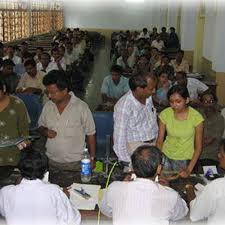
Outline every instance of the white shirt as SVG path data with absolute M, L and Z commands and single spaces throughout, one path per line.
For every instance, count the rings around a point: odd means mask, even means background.
M 21 57 L 14 55 L 12 59 L 11 59 L 14 63 L 15 64 L 22 64 L 22 61 Z M 3 57 L 3 60 L 8 59 L 9 59 L 9 58 L 8 54 L 7 56 Z
M 66 63 L 65 56 L 64 58 L 63 56 L 59 62 L 63 70 L 66 71 Z M 56 63 L 54 58 L 52 57 L 51 56 L 52 65 L 53 64 L 55 68 L 56 66 L 59 70 L 57 63 Z
M 142 31 L 139 36 L 138 38 L 142 38 L 149 39 L 150 37 L 149 33 L 147 32 L 145 35 L 143 31 Z
M 47 73 L 53 70 L 59 70 L 59 69 L 56 63 L 54 62 L 50 62 L 45 70 L 46 74 Z M 37 63 L 37 67 L 36 65 L 38 71 L 43 71 L 44 70 L 43 67 L 42 63 L 41 62 Z
M 45 75 L 45 73 L 41 71 L 37 71 L 37 75 L 36 73 L 35 77 L 32 77 L 26 72 L 22 75 L 17 86 L 17 90 L 19 88 L 28 88 L 30 87 L 40 89 L 41 89 L 43 93 L 45 89 L 45 86 L 43 84 L 43 79 Z
M 203 190 L 190 204 L 190 218 L 192 221 L 196 221 L 208 218 L 208 225 L 223 225 L 225 222 L 224 204 L 225 202 L 225 178 L 218 178 L 207 185 Z
M 178 220 L 182 218 L 187 214 L 188 210 L 187 206 L 184 200 L 180 197 L 178 193 L 172 189 L 168 187 L 163 186 L 155 182 L 148 179 L 137 178 L 135 181 L 125 182 L 116 181 L 111 184 L 108 188 L 105 193 L 102 201 L 100 205 L 100 209 L 102 213 L 109 217 L 113 217 L 113 225 L 138 225 L 136 224 L 145 225 L 168 225 L 169 221 L 173 221 Z
M 128 91 L 125 95 L 121 97 L 119 101 L 116 104 L 114 110 L 114 144 L 113 148 L 120 161 L 124 161 L 129 162 L 131 161 L 127 146 L 128 143 L 149 141 L 156 138 L 158 131 L 157 118 L 156 111 L 153 104 L 151 95 L 147 100 L 145 105 L 142 104 L 133 96 L 132 91 Z
M 197 79 L 193 78 L 187 78 L 187 87 L 190 97 L 191 100 L 198 99 L 199 94 L 203 93 L 204 92 L 208 89 L 208 86 L 206 85 L 202 82 Z
M 7 225 L 40 225 L 44 224 L 51 225 L 63 225 L 67 224 L 72 225 L 79 225 L 81 220 L 80 214 L 78 210 L 73 208 L 68 198 L 60 189 L 57 185 L 46 183 L 38 179 L 34 180 L 29 180 L 23 179 L 19 185 L 10 185 L 5 187 L 0 190 L 0 211 L 1 215 L 5 217 Z
M 122 56 L 121 56 L 117 59 L 116 64 L 117 65 L 118 65 L 122 67 L 124 69 L 126 69 L 126 65 L 123 60 Z M 127 64 L 128 64 L 128 63 L 127 62 Z
M 153 40 L 155 41 L 152 41 L 151 47 L 157 48 L 160 52 L 161 50 L 164 46 L 164 42 L 161 40 L 158 42 L 157 40 Z

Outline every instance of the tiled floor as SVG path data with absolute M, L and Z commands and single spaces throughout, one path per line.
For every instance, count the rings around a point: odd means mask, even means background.
M 100 91 L 102 82 L 104 78 L 104 77 L 108 75 L 110 70 L 110 41 L 106 39 L 105 43 L 106 44 L 101 46 L 101 47 L 97 52 L 95 56 L 94 61 L 93 67 L 90 72 L 89 79 L 86 81 L 85 86 L 85 91 L 83 99 L 89 106 L 92 112 L 93 111 L 94 111 L 101 101 L 101 96 Z

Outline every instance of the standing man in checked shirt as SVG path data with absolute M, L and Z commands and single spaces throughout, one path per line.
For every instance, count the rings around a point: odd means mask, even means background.
M 154 108 L 151 95 L 155 92 L 155 88 L 157 83 L 156 77 L 149 73 L 135 75 L 130 78 L 129 83 L 130 90 L 119 100 L 115 106 L 114 111 L 114 144 L 113 148 L 119 160 L 130 163 L 131 159 L 130 157 L 134 150 L 141 145 L 145 144 L 154 145 L 156 139 L 158 130 L 156 110 Z

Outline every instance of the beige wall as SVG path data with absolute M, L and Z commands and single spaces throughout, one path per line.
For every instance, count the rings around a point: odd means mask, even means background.
M 204 57 L 202 57 L 202 73 L 206 75 L 209 75 L 211 77 L 216 78 L 216 73 L 213 69 L 212 71 L 212 62 L 207 59 Z
M 216 82 L 216 92 L 218 99 L 218 103 L 223 106 L 225 106 L 225 72 L 217 72 L 213 70 L 212 69 L 212 62 L 207 59 L 203 57 L 202 60 L 202 73 L 213 78 L 215 78 Z
M 225 72 L 217 72 L 216 75 L 216 85 L 217 83 L 216 93 L 219 101 L 218 102 L 220 105 L 225 106 Z
M 192 70 L 193 66 L 193 56 L 194 52 L 192 51 L 184 51 L 184 59 L 188 61 L 190 66 L 190 72 Z

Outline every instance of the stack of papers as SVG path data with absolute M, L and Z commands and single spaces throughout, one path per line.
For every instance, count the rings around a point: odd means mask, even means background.
M 70 199 L 72 203 L 77 209 L 82 210 L 94 210 L 96 205 L 98 202 L 99 191 L 101 187 L 100 185 L 92 185 L 86 184 L 74 183 L 71 185 L 71 189 L 69 190 L 70 194 Z M 76 189 L 81 190 L 82 187 L 84 189 L 86 193 L 90 195 L 90 199 L 86 199 L 79 194 L 75 191 L 73 190 Z

